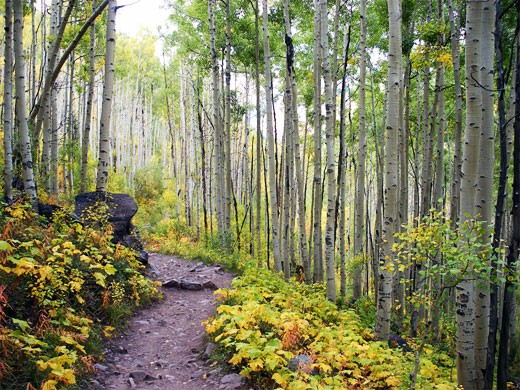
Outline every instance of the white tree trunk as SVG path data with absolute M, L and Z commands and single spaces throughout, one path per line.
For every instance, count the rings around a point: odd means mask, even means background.
M 494 186 L 495 149 L 494 134 L 494 61 L 495 47 L 494 43 L 495 21 L 495 5 L 492 0 L 482 1 L 481 62 L 480 70 L 482 89 L 482 118 L 480 132 L 480 151 L 478 163 L 478 183 L 475 208 L 480 220 L 488 230 L 483 239 L 484 243 L 490 243 L 491 237 L 490 226 L 494 218 L 494 204 L 493 200 Z M 489 327 L 490 305 L 489 278 L 483 278 L 474 282 L 475 312 L 475 366 L 477 378 L 477 388 L 484 388 L 484 374 L 486 367 Z
M 388 110 L 386 128 L 384 191 L 384 208 L 385 212 L 382 232 L 384 241 L 379 271 L 379 286 L 375 333 L 378 340 L 388 340 L 390 328 L 390 315 L 392 280 L 392 276 L 385 265 L 392 255 L 392 248 L 394 240 L 394 234 L 397 230 L 398 208 L 397 194 L 398 180 L 398 151 L 399 119 L 402 73 L 401 17 L 400 4 L 399 0 L 388 0 L 389 18 L 389 27 L 388 78 L 387 82 L 388 92 Z
M 314 58 L 313 73 L 314 95 L 314 191 L 313 228 L 314 240 L 313 251 L 314 256 L 313 277 L 314 282 L 323 282 L 323 276 L 322 229 L 322 179 L 321 172 L 322 168 L 321 157 L 321 64 L 320 35 L 320 16 L 318 0 L 314 0 Z
M 22 172 L 24 183 L 24 189 L 34 209 L 37 209 L 37 194 L 33 171 L 33 164 L 26 109 L 25 82 L 25 66 L 23 48 L 23 0 L 13 0 L 14 19 L 13 32 L 13 38 L 15 65 L 16 115 L 16 125 L 18 129 L 22 163 Z
M 476 190 L 478 182 L 478 168 L 480 137 L 482 113 L 482 94 L 480 86 L 480 69 L 481 65 L 480 48 L 482 17 L 482 2 L 470 1 L 467 3 L 466 24 L 466 125 L 464 138 L 461 187 L 460 194 L 460 218 L 462 223 L 475 218 Z M 463 281 L 457 285 L 456 303 L 457 341 L 456 345 L 457 353 L 457 362 L 458 384 L 466 390 L 472 390 L 477 388 L 475 364 L 474 336 L 475 332 L 474 319 L 474 297 L 472 276 L 468 273 Z
M 90 136 L 93 99 L 95 84 L 95 40 L 96 36 L 95 29 L 95 22 L 93 22 L 90 28 L 89 64 L 89 72 L 88 93 L 83 134 L 81 168 L 81 193 L 86 192 L 87 188 L 88 153 L 89 147 L 89 140 Z M 93 12 L 97 5 L 97 0 L 93 0 L 92 5 Z
M 335 119 L 333 116 L 333 103 L 330 60 L 328 40 L 328 13 L 326 0 L 320 0 L 321 34 L 321 48 L 323 57 L 322 64 L 322 69 L 324 78 L 325 92 L 326 143 L 327 147 L 326 169 L 327 177 L 327 219 L 325 233 L 326 272 L 327 292 L 327 298 L 334 303 L 336 299 L 335 268 L 334 219 L 335 221 L 336 192 L 335 161 L 334 154 L 335 132 Z
M 4 196 L 8 203 L 13 199 L 12 189 L 13 173 L 13 155 L 12 146 L 13 124 L 13 98 L 12 94 L 13 90 L 13 49 L 12 0 L 6 0 L 5 5 L 5 40 L 4 63 L 4 92 L 3 96 L 4 104 L 3 114 L 4 130 Z
M 106 35 L 105 72 L 105 77 L 103 89 L 103 99 L 100 126 L 99 151 L 99 156 L 97 173 L 96 192 L 107 192 L 109 162 L 110 154 L 110 125 L 112 106 L 112 101 L 114 82 L 114 70 L 115 40 L 116 33 L 115 26 L 115 22 L 117 7 L 117 0 L 110 0 L 108 13 Z
M 366 77 L 366 43 L 365 43 L 367 31 L 366 20 L 366 7 L 365 0 L 360 0 L 360 20 L 361 24 L 360 55 L 359 107 L 358 113 L 359 119 L 358 152 L 355 200 L 355 221 L 354 244 L 354 253 L 355 259 L 359 260 L 363 255 L 363 235 L 365 222 L 364 207 L 365 199 L 364 194 L 365 188 L 365 174 L 366 146 L 365 115 L 366 95 L 365 91 Z M 362 277 L 361 279 L 361 262 L 359 261 L 355 264 L 353 282 L 353 298 L 356 300 L 361 297 Z
M 271 214 L 272 244 L 273 248 L 274 266 L 276 272 L 282 272 L 281 258 L 279 241 L 278 228 L 279 221 L 278 214 L 278 204 L 276 184 L 276 173 L 275 150 L 273 130 L 272 95 L 273 90 L 271 76 L 270 54 L 269 43 L 268 18 L 268 7 L 267 0 L 263 0 L 263 12 L 264 54 L 265 83 L 266 97 L 266 115 L 267 129 L 266 129 L 268 145 L 269 187 Z

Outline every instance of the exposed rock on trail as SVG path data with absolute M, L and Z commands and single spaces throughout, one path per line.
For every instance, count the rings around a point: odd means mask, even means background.
M 112 340 L 105 353 L 105 362 L 101 363 L 92 388 L 111 390 L 144 389 L 179 390 L 235 390 L 248 389 L 240 375 L 223 373 L 214 363 L 207 359 L 208 355 L 215 347 L 211 344 L 206 345 L 205 331 L 201 323 L 213 314 L 216 306 L 213 286 L 220 288 L 229 286 L 232 276 L 222 271 L 219 265 L 207 266 L 160 254 L 151 254 L 149 260 L 151 265 L 156 267 L 153 277 L 162 282 L 175 281 L 170 286 L 161 288 L 166 299 L 141 311 L 129 321 L 129 327 L 124 334 Z

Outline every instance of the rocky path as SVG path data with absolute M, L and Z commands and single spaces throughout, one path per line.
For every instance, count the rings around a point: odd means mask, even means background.
M 223 271 L 218 265 L 208 266 L 165 255 L 151 254 L 149 261 L 154 270 L 153 278 L 162 282 L 165 299 L 141 311 L 130 320 L 128 328 L 124 334 L 112 340 L 105 353 L 105 362 L 96 364 L 98 372 L 93 384 L 93 389 L 119 390 L 138 389 L 185 390 L 232 390 L 247 389 L 239 375 L 222 373 L 216 364 L 206 358 L 213 344 L 206 345 L 205 330 L 200 324 L 213 314 L 216 306 L 213 293 L 216 288 L 228 287 L 233 276 Z

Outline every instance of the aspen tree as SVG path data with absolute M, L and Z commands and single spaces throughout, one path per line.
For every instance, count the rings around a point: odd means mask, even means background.
M 95 29 L 95 23 L 94 21 L 90 27 L 89 56 L 89 72 L 88 93 L 84 126 L 83 131 L 83 136 L 81 160 L 81 188 L 80 190 L 83 194 L 87 189 L 87 179 L 88 159 L 89 141 L 92 119 L 92 111 L 95 82 L 95 40 L 96 36 Z M 92 5 L 92 10 L 95 11 L 97 4 L 97 0 L 93 0 Z
M 435 175 L 433 195 L 434 199 L 434 206 L 437 211 L 441 212 L 443 208 L 443 190 L 445 178 L 444 167 L 444 140 L 445 124 L 446 120 L 445 115 L 445 98 L 444 94 L 445 74 L 445 67 L 443 61 L 437 62 L 436 91 L 438 95 L 438 112 L 436 148 L 435 171 Z M 435 342 L 438 338 L 440 315 L 440 304 L 431 306 L 431 318 L 432 323 L 431 327 Z M 440 279 L 433 282 L 433 299 L 436 300 L 440 290 Z M 438 16 L 439 20 L 443 20 L 443 15 L 442 2 L 438 0 Z M 437 254 L 434 260 L 434 266 L 440 266 L 441 261 L 440 254 Z M 444 35 L 440 34 L 438 38 L 439 45 L 444 41 Z
M 494 134 L 494 59 L 495 49 L 494 40 L 495 8 L 493 0 L 482 1 L 482 11 L 481 44 L 480 48 L 481 56 L 480 74 L 482 99 L 482 115 L 480 131 L 478 170 L 478 182 L 476 198 L 475 211 L 478 220 L 482 222 L 488 230 L 482 239 L 488 245 L 491 239 L 490 227 L 493 216 L 494 171 L 495 161 L 494 155 L 495 151 Z M 486 369 L 487 349 L 487 339 L 489 332 L 489 281 L 488 276 L 478 279 L 474 283 L 475 311 L 475 333 L 474 337 L 475 347 L 475 366 L 477 378 L 477 388 L 484 388 L 484 374 Z
M 358 152 L 356 179 L 355 204 L 354 210 L 355 214 L 355 220 L 354 224 L 355 228 L 354 237 L 354 255 L 359 264 L 355 264 L 353 280 L 353 298 L 356 300 L 361 297 L 361 289 L 362 283 L 361 270 L 361 260 L 363 256 L 363 235 L 365 219 L 364 210 L 364 205 L 365 201 L 364 194 L 365 188 L 366 142 L 365 119 L 366 91 L 366 36 L 367 32 L 366 19 L 366 4 L 365 0 L 360 0 L 360 22 L 361 26 L 360 45 L 360 57 L 359 70 L 360 74 L 359 89 L 359 107 L 358 111 L 359 119 Z
M 450 29 L 451 49 L 453 63 L 453 67 L 455 94 L 455 122 L 453 164 L 450 187 L 450 219 L 455 226 L 459 218 L 460 200 L 461 169 L 462 167 L 462 137 L 463 115 L 463 100 L 460 76 L 459 29 L 456 25 L 452 0 L 448 0 L 448 5 Z
M 97 173 L 96 192 L 107 192 L 110 146 L 110 125 L 112 105 L 112 99 L 114 84 L 114 66 L 115 44 L 115 22 L 117 7 L 117 0 L 110 0 L 108 6 L 109 10 L 107 19 L 106 38 L 105 69 L 105 76 L 103 88 L 103 96 L 101 118 L 100 123 L 99 146 L 99 156 Z
M 3 111 L 4 135 L 4 196 L 7 202 L 11 202 L 13 198 L 12 186 L 13 176 L 13 153 L 12 146 L 13 124 L 13 98 L 12 94 L 13 90 L 13 27 L 12 0 L 6 0 L 5 5 L 5 39 L 4 62 L 4 83 L 3 100 L 4 104 Z
M 225 184 L 224 209 L 224 232 L 228 233 L 230 231 L 231 209 L 231 199 L 232 187 L 231 179 L 232 175 L 231 168 L 231 92 L 230 88 L 231 80 L 231 25 L 230 20 L 231 16 L 230 11 L 230 0 L 226 0 L 226 57 L 225 80 L 225 129 L 223 138 L 224 144 L 224 148 L 222 149 L 225 173 L 224 172 Z
M 470 0 L 467 4 L 466 19 L 466 96 L 466 121 L 463 150 L 462 173 L 460 196 L 460 218 L 462 223 L 475 218 L 476 192 L 478 181 L 478 170 L 479 148 L 482 114 L 482 94 L 480 86 L 480 74 L 481 60 L 480 51 L 482 16 L 482 2 Z M 468 273 L 458 285 L 456 294 L 457 350 L 457 362 L 458 384 L 468 390 L 477 389 L 477 384 L 475 368 L 475 350 L 474 337 L 475 333 L 474 320 L 474 297 L 472 276 Z
M 290 208 L 292 201 L 292 178 L 293 151 L 291 142 L 292 136 L 292 132 L 290 94 L 290 86 L 286 84 L 284 95 L 284 104 L 285 108 L 284 123 L 284 130 L 282 147 L 283 155 L 283 162 L 281 165 L 282 169 L 281 192 L 281 200 L 280 235 L 282 267 L 284 272 L 284 276 L 287 280 L 290 276 L 290 240 L 293 240 L 290 236 Z
M 429 125 L 429 117 L 432 121 L 430 109 L 430 91 L 429 87 L 430 79 L 430 67 L 428 64 L 424 66 L 423 75 L 423 109 L 422 116 L 423 120 L 422 133 L 422 155 L 421 178 L 420 213 L 421 218 L 425 217 L 429 213 L 431 204 L 431 185 L 432 163 L 431 165 L 433 143 L 431 129 Z M 435 108 L 436 104 L 434 102 L 433 107 Z
M 322 282 L 324 273 L 323 268 L 322 229 L 322 179 L 321 172 L 322 168 L 321 155 L 321 68 L 322 54 L 320 48 L 320 9 L 318 0 L 314 0 L 314 47 L 313 54 L 314 60 L 313 65 L 314 117 L 314 176 L 313 223 L 313 230 L 314 234 L 313 241 L 314 258 L 313 273 L 313 282 Z
M 261 194 L 262 190 L 261 177 L 261 127 L 261 113 L 260 90 L 260 54 L 259 31 L 259 1 L 255 0 L 255 40 L 256 44 L 255 59 L 255 74 L 256 96 L 256 178 L 256 221 L 257 259 L 257 263 L 260 268 L 262 265 L 261 248 Z
M 328 23 L 327 0 L 319 0 L 321 24 L 320 29 L 320 45 L 323 57 L 322 62 L 322 70 L 324 78 L 325 94 L 326 143 L 327 147 L 326 160 L 327 188 L 327 219 L 325 233 L 326 272 L 327 292 L 327 299 L 333 302 L 336 300 L 335 271 L 335 255 L 334 232 L 335 209 L 336 195 L 336 179 L 334 174 L 335 168 L 334 150 L 335 136 L 335 119 L 333 116 L 333 103 L 331 73 L 330 58 L 328 40 Z
M 213 94 L 212 98 L 213 112 L 214 138 L 215 172 L 215 199 L 217 226 L 218 232 L 221 233 L 224 231 L 224 198 L 223 175 L 222 140 L 220 114 L 219 91 L 219 68 L 216 49 L 216 34 L 214 20 L 215 4 L 215 0 L 208 0 L 209 14 L 210 49 L 212 66 L 212 88 Z
M 33 171 L 33 164 L 26 109 L 25 82 L 25 65 L 23 47 L 23 0 L 13 0 L 13 13 L 14 17 L 13 32 L 13 39 L 15 66 L 15 80 L 16 102 L 15 110 L 16 118 L 16 126 L 18 130 L 22 164 L 22 172 L 24 184 L 24 189 L 34 209 L 37 210 L 37 194 Z
M 297 107 L 297 99 L 296 80 L 294 66 L 294 50 L 292 38 L 289 8 L 289 0 L 284 0 L 284 18 L 285 32 L 286 54 L 286 82 L 289 86 L 288 91 L 288 98 L 290 105 L 291 122 L 288 123 L 291 133 L 292 138 L 290 141 L 293 147 L 291 164 L 294 164 L 294 170 L 296 177 L 297 189 L 296 187 L 298 206 L 298 234 L 305 280 L 306 284 L 311 282 L 311 278 L 305 223 L 305 204 L 303 174 L 302 164 L 300 155 L 299 126 Z
M 266 128 L 268 146 L 269 178 L 269 197 L 271 205 L 271 219 L 272 241 L 274 261 L 274 268 L 276 272 L 281 272 L 282 268 L 278 230 L 279 219 L 278 218 L 278 205 L 276 179 L 275 145 L 273 133 L 273 108 L 272 95 L 273 89 L 271 77 L 270 52 L 269 41 L 268 18 L 268 7 L 267 0 L 263 0 L 263 17 L 264 61 L 266 97 L 267 101 L 266 106 L 266 116 L 267 130 Z
M 384 206 L 385 211 L 382 231 L 384 240 L 382 253 L 381 266 L 378 271 L 379 275 L 379 288 L 375 332 L 377 340 L 388 340 L 390 328 L 390 315 L 392 280 L 391 274 L 385 265 L 392 254 L 392 248 L 394 240 L 394 234 L 397 230 L 397 211 L 398 161 L 399 108 L 400 104 L 402 50 L 401 31 L 401 13 L 399 0 L 388 0 L 389 22 L 388 80 L 387 78 L 388 97 L 385 145 Z
M 339 239 L 338 246 L 340 261 L 340 293 L 341 297 L 345 297 L 347 288 L 346 267 L 346 239 L 345 235 L 346 213 L 346 176 L 348 151 L 346 145 L 345 127 L 346 91 L 346 73 L 348 60 L 352 17 L 352 11 L 349 24 L 345 26 L 343 46 L 343 58 L 342 81 L 340 104 L 340 148 L 338 176 L 339 186 L 339 224 L 338 231 Z

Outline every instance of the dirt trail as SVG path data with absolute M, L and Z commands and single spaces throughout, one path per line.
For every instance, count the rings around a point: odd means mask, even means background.
M 207 266 L 165 255 L 151 254 L 149 261 L 158 270 L 152 278 L 163 282 L 170 281 L 169 285 L 179 285 L 179 287 L 161 287 L 166 299 L 141 311 L 129 321 L 129 327 L 124 334 L 114 339 L 106 349 L 105 362 L 96 365 L 98 373 L 93 384 L 93 389 L 120 390 L 137 389 L 186 390 L 216 390 L 221 389 L 230 390 L 247 389 L 239 375 L 222 373 L 218 367 L 204 356 L 207 351 L 204 328 L 200 324 L 214 313 L 216 305 L 213 292 L 217 288 L 229 287 L 232 275 L 221 270 L 219 265 Z M 205 282 L 205 287 L 200 289 Z

